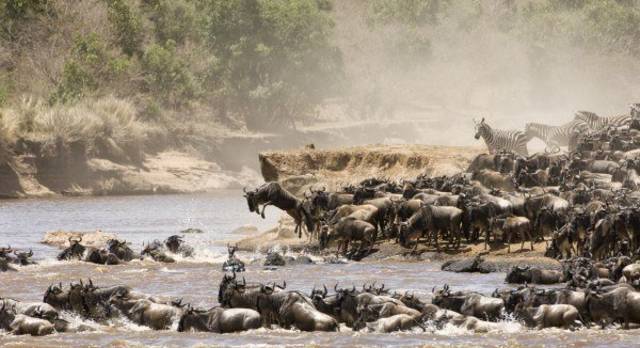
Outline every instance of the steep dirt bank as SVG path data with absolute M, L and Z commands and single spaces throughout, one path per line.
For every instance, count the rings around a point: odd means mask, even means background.
M 27 155 L 18 156 L 0 167 L 0 198 L 17 198 L 40 197 L 60 194 L 72 196 L 87 195 L 119 195 L 204 192 L 217 189 L 236 188 L 255 183 L 260 179 L 258 173 L 246 168 L 239 171 L 225 171 L 218 164 L 204 160 L 195 155 L 177 151 L 167 151 L 147 156 L 141 164 L 120 164 L 107 159 L 99 158 L 86 159 L 82 158 L 44 164 Z
M 325 123 L 275 134 L 224 132 L 215 137 L 199 139 L 182 146 L 186 151 L 161 150 L 168 145 L 154 144 L 149 147 L 162 152 L 144 156 L 138 148 L 128 152 L 114 144 L 104 144 L 99 158 L 90 158 L 87 144 L 79 142 L 64 145 L 23 142 L 16 150 L 16 155 L 7 162 L 0 164 L 0 198 L 42 197 L 59 194 L 70 195 L 115 195 L 201 192 L 221 188 L 233 188 L 257 184 L 260 178 L 257 171 L 267 163 L 256 159 L 256 154 L 262 151 L 269 151 L 277 157 L 277 151 L 313 144 L 319 149 L 370 143 L 374 141 L 379 143 L 426 142 L 428 130 L 433 129 L 431 121 L 400 120 L 391 122 L 371 122 Z M 318 165 L 304 166 L 307 161 L 293 155 L 288 159 L 271 159 L 276 167 L 285 162 L 289 167 L 280 176 L 296 181 L 293 176 L 305 174 L 340 173 L 342 182 L 349 181 L 350 174 L 357 173 L 358 178 L 374 174 L 381 168 L 381 175 L 392 176 L 405 174 L 409 176 L 428 169 L 437 174 L 460 170 L 476 150 L 468 152 L 462 148 L 426 147 L 404 145 L 378 146 L 341 150 L 339 154 L 318 157 L 320 153 L 332 154 L 333 150 L 311 154 L 311 162 L 318 161 Z M 285 158 L 299 151 L 282 152 Z
M 330 190 L 338 189 L 341 184 L 354 183 L 369 177 L 386 177 L 394 179 L 407 178 L 413 178 L 420 174 L 425 173 L 432 176 L 445 175 L 451 175 L 465 170 L 475 155 L 482 152 L 482 148 L 420 145 L 370 145 L 336 149 L 318 150 L 305 148 L 286 151 L 264 152 L 259 155 L 260 169 L 265 181 L 280 181 L 292 192 L 298 193 L 310 185 L 326 186 Z

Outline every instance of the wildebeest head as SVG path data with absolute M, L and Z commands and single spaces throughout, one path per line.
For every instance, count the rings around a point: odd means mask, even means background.
M 506 282 L 508 283 L 523 284 L 521 283 L 531 282 L 531 275 L 529 266 L 522 266 L 516 265 L 509 270 L 506 277 Z
M 14 254 L 16 255 L 17 261 L 20 265 L 26 266 L 27 265 L 34 264 L 34 262 L 29 259 L 33 256 L 33 252 L 31 248 L 28 252 L 19 252 L 14 250 Z
M 179 248 L 183 243 L 184 242 L 183 237 L 182 237 L 178 235 L 172 235 L 166 239 L 164 243 L 168 250 L 169 250 L 174 253 L 177 253 Z
M 209 315 L 210 311 L 202 310 L 193 308 L 189 303 L 183 310 L 182 314 L 179 321 L 177 330 L 178 332 L 193 331 L 209 331 Z
M 5 248 L 5 247 L 0 248 L 0 257 L 6 258 L 15 250 L 9 246 Z
M 7 304 L 7 301 L 3 300 L 2 299 L 0 307 L 0 328 L 5 329 L 10 329 L 10 324 L 14 321 L 16 314 L 15 304 L 11 305 Z
M 245 188 L 243 188 L 244 196 L 246 198 L 248 206 L 250 212 L 254 212 L 259 213 L 259 211 L 257 199 L 257 193 L 258 189 L 256 189 L 249 191 Z
M 374 198 L 376 191 L 376 189 L 368 187 L 359 187 L 355 190 L 353 199 L 355 204 L 361 204 L 365 200 Z
M 432 292 L 432 303 L 437 306 L 443 306 L 447 298 L 451 296 L 451 293 L 450 288 L 448 284 L 444 284 L 443 288 L 439 290 L 435 291 L 435 287 L 433 287 Z
M 412 198 L 418 192 L 416 188 L 416 184 L 414 181 L 408 180 L 403 180 L 402 183 L 402 192 L 403 198 L 408 199 Z
M 233 258 L 235 257 L 235 253 L 238 249 L 237 243 L 236 245 L 231 245 L 227 243 L 228 256 L 229 258 Z
M 320 190 L 312 190 L 310 187 L 310 193 L 309 197 L 305 192 L 305 196 L 309 201 L 313 211 L 320 209 L 328 209 L 329 203 L 329 193 L 327 192 L 325 186 Z
M 132 260 L 135 256 L 135 254 L 126 241 L 120 241 L 116 239 L 111 239 L 107 241 L 107 250 L 111 253 L 115 255 L 120 259 L 127 261 Z
M 80 259 L 83 255 L 86 249 L 87 248 L 80 244 L 82 240 L 82 236 L 78 238 L 69 237 L 68 239 L 69 243 L 69 247 L 67 248 L 58 255 L 58 260 L 67 260 L 75 258 Z
M 154 240 L 153 242 L 145 244 L 143 241 L 143 248 L 141 252 L 141 255 L 151 255 L 152 252 L 157 251 L 163 248 L 163 246 L 161 242 L 157 240 Z
M 323 289 L 316 289 L 314 285 L 314 287 L 311 292 L 309 297 L 315 302 L 316 299 L 323 299 L 327 297 L 328 291 L 326 285 L 323 285 Z
M 48 287 L 45 293 L 43 298 L 43 302 L 48 304 L 58 309 L 69 309 L 69 293 L 64 291 L 61 283 L 57 284 L 59 285 L 52 284 Z

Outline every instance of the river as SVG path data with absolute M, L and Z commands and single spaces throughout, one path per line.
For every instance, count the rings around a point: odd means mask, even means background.
M 19 268 L 18 272 L 0 273 L 0 297 L 10 297 L 27 301 L 41 300 L 45 289 L 52 283 L 67 283 L 91 277 L 96 285 L 126 284 L 137 290 L 160 297 L 179 297 L 199 308 L 216 305 L 218 283 L 222 277 L 221 264 L 226 256 L 225 241 L 243 237 L 232 232 L 242 225 L 254 225 L 263 230 L 274 225 L 280 213 L 274 207 L 268 208 L 266 220 L 249 213 L 240 191 L 221 191 L 213 194 L 149 196 L 64 198 L 0 201 L 0 246 L 8 244 L 16 248 L 32 248 L 39 265 Z M 45 337 L 12 336 L 0 332 L 0 344 L 14 347 L 147 346 L 191 347 L 198 346 L 270 347 L 292 346 L 353 347 L 398 346 L 460 347 L 622 347 L 640 346 L 640 330 L 606 330 L 584 329 L 573 332 L 556 329 L 538 331 L 526 330 L 514 321 L 504 321 L 500 330 L 486 334 L 476 334 L 450 326 L 438 331 L 380 334 L 355 333 L 344 327 L 337 333 L 305 333 L 293 331 L 261 329 L 237 334 L 180 333 L 172 331 L 151 331 L 120 318 L 104 325 L 84 321 L 98 331 L 78 334 L 57 334 Z M 483 274 L 456 274 L 439 271 L 439 264 L 425 262 L 371 261 L 334 264 L 301 265 L 266 271 L 259 263 L 251 263 L 244 275 L 248 281 L 286 281 L 288 288 L 309 292 L 312 287 L 327 284 L 330 288 L 337 282 L 342 286 L 360 285 L 366 282 L 376 281 L 398 291 L 411 291 L 428 300 L 433 286 L 441 286 L 446 282 L 455 290 L 475 290 L 490 294 L 496 287 L 503 287 L 504 273 Z M 135 250 L 139 250 L 142 242 L 165 238 L 189 227 L 202 229 L 204 234 L 186 234 L 186 241 L 196 249 L 197 258 L 167 265 L 146 261 L 135 261 L 125 265 L 103 266 L 79 262 L 57 262 L 54 257 L 60 250 L 39 243 L 46 231 L 63 230 L 112 232 L 131 242 Z M 240 252 L 239 257 L 248 261 L 260 259 L 260 255 Z M 77 317 L 65 315 L 67 320 L 82 321 Z

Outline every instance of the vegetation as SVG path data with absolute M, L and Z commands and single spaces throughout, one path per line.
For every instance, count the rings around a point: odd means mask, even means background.
M 407 94 L 407 90 L 425 92 L 421 87 L 389 82 L 389 76 L 435 84 L 439 70 L 432 61 L 450 47 L 442 42 L 466 43 L 477 39 L 477 33 L 488 29 L 530 47 L 535 54 L 569 46 L 591 54 L 603 53 L 634 57 L 640 49 L 640 1 L 634 0 L 494 0 L 379 0 L 344 2 L 320 0 L 0 0 L 0 105 L 2 146 L 10 148 L 21 139 L 39 140 L 46 143 L 84 141 L 92 154 L 98 154 L 106 148 L 129 148 L 134 153 L 149 140 L 147 128 L 178 139 L 168 140 L 171 144 L 180 143 L 200 130 L 224 127 L 250 131 L 281 130 L 315 120 L 319 111 L 330 101 L 343 100 L 352 114 L 367 118 L 379 112 L 388 117 L 394 109 L 390 101 Z M 344 21 L 366 22 L 367 32 L 360 37 L 346 29 L 337 30 L 336 24 L 349 28 Z M 361 48 L 372 42 L 371 50 L 355 49 L 351 36 Z M 356 11 L 345 16 L 338 12 L 346 8 Z M 416 70 L 430 67 L 426 74 L 416 74 Z M 401 91 L 389 91 L 390 84 Z M 384 57 L 375 65 L 376 55 Z

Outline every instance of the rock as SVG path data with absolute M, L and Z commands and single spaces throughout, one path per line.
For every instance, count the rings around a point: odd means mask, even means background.
M 266 266 L 285 266 L 286 264 L 286 260 L 280 253 L 276 252 L 269 252 L 265 260 L 263 265 Z
M 185 234 L 200 234 L 204 233 L 204 231 L 200 229 L 196 228 L 187 228 L 187 229 L 180 231 L 180 233 Z
M 505 271 L 498 263 L 491 261 L 484 261 L 478 265 L 478 272 L 482 273 L 486 273 L 501 272 Z
M 328 264 L 347 264 L 348 262 L 349 261 L 344 258 L 339 258 L 335 256 L 324 257 L 324 262 Z
M 484 260 L 479 256 L 475 257 L 471 257 L 458 260 L 448 261 L 444 263 L 441 267 L 442 271 L 457 272 L 479 272 L 479 266 Z
M 69 237 L 78 238 L 82 237 L 81 244 L 88 247 L 101 248 L 106 246 L 106 242 L 111 239 L 117 239 L 117 235 L 110 233 L 106 233 L 99 230 L 95 232 L 85 232 L 61 231 L 47 232 L 44 237 L 41 243 L 57 247 L 63 249 L 69 246 Z
M 230 233 L 235 234 L 254 235 L 258 233 L 259 231 L 257 227 L 253 225 L 246 225 L 236 228 Z
M 305 255 L 301 255 L 288 262 L 288 264 L 293 265 L 305 265 L 314 264 L 315 262 L 309 257 Z

